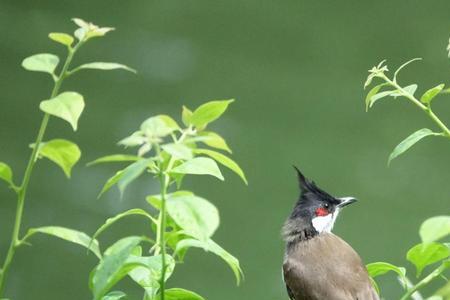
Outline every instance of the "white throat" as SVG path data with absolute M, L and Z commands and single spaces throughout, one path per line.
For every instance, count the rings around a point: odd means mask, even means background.
M 329 214 L 325 216 L 318 216 L 312 219 L 312 224 L 315 229 L 318 233 L 326 232 L 330 233 L 333 227 L 339 211 L 337 208 L 332 214 Z

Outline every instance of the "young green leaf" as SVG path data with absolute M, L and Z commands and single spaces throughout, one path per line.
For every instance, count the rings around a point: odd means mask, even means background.
M 182 111 L 182 121 L 185 126 L 189 126 L 191 123 L 191 119 L 193 112 L 185 106 L 183 106 Z
M 366 109 L 366 113 L 371 106 L 372 104 L 372 97 L 378 94 L 379 90 L 383 87 L 387 85 L 387 83 L 384 83 L 377 85 L 370 90 L 367 95 L 365 99 Z
M 171 170 L 172 173 L 190 174 L 199 175 L 211 175 L 223 181 L 224 179 L 219 168 L 214 160 L 204 157 L 197 157 L 190 160 L 188 160 L 180 165 Z
M 143 144 L 148 140 L 141 131 L 136 131 L 131 135 L 119 141 L 118 144 L 127 147 L 132 147 L 139 146 Z
M 120 291 L 114 291 L 109 293 L 102 298 L 102 300 L 117 300 L 124 299 L 128 296 L 126 294 Z
M 236 278 L 237 285 L 239 285 L 243 275 L 238 259 L 237 259 L 217 244 L 212 240 L 210 239 L 206 241 L 201 241 L 193 239 L 186 239 L 179 242 L 177 246 L 176 253 L 183 250 L 187 248 L 194 247 L 203 249 L 207 252 L 211 252 L 215 254 L 221 258 L 229 265 L 233 272 Z
M 390 95 L 393 96 L 395 98 L 401 96 L 405 96 L 405 93 L 410 95 L 414 95 L 415 91 L 417 90 L 418 86 L 417 84 L 412 84 L 402 88 L 404 90 L 402 91 L 395 91 Z
M 105 251 L 104 256 L 92 273 L 90 280 L 90 286 L 94 296 L 94 300 L 99 300 L 121 279 L 131 270 L 136 267 L 142 265 L 142 264 L 138 262 L 126 263 L 136 246 L 138 246 L 142 240 L 142 237 L 132 236 L 121 239 L 115 243 Z
M 44 54 L 36 54 L 31 56 L 24 59 L 22 63 L 23 68 L 30 71 L 43 72 L 51 74 L 53 78 L 55 76 L 54 72 L 59 63 L 59 59 L 57 55 L 42 53 Z
M 115 216 L 107 219 L 104 224 L 101 225 L 94 234 L 92 238 L 92 239 L 96 239 L 98 236 L 108 228 L 118 221 L 125 217 L 130 216 L 138 215 L 143 216 L 147 218 L 152 222 L 156 223 L 157 221 L 150 215 L 145 211 L 143 209 L 135 208 L 134 208 L 118 214 Z
M 176 223 L 184 230 L 185 234 L 189 235 L 199 240 L 205 241 L 212 236 L 219 226 L 219 213 L 217 209 L 213 204 L 206 200 L 197 196 L 191 195 L 180 195 L 170 197 L 167 202 L 167 212 Z
M 117 183 L 119 189 L 122 196 L 128 184 L 129 184 L 141 175 L 149 166 L 149 165 L 153 163 L 150 159 L 142 159 L 137 161 L 125 168 Z
M 128 274 L 132 279 L 142 287 L 145 288 L 147 293 L 152 292 L 152 294 L 156 294 L 157 290 L 159 287 L 159 282 L 161 275 L 162 259 L 162 255 L 150 256 L 143 257 L 132 255 L 128 260 L 128 262 L 139 261 L 141 265 L 132 269 Z M 172 274 L 175 267 L 175 261 L 172 256 L 166 254 L 165 258 L 166 264 L 165 280 L 167 281 Z
M 389 157 L 388 164 L 389 165 L 391 161 L 406 151 L 412 146 L 419 141 L 425 137 L 433 135 L 441 135 L 438 133 L 432 132 L 430 129 L 424 128 L 415 132 L 409 136 L 396 146 L 394 150 L 392 152 Z
M 366 97 L 366 107 L 368 106 L 370 109 L 374 104 L 375 102 L 385 97 L 390 96 L 396 92 L 395 90 L 388 90 L 390 91 L 385 91 L 377 93 L 373 95 L 368 99 L 368 101 Z M 368 110 L 367 107 L 366 110 Z
M 235 100 L 233 99 L 229 100 L 221 100 L 211 101 L 204 104 L 200 106 L 195 110 L 190 118 L 190 122 L 189 123 L 197 127 L 203 127 L 217 119 L 225 112 L 229 104 Z
M 13 179 L 13 173 L 10 167 L 6 163 L 0 162 L 0 179 L 5 181 L 6 182 L 11 186 L 14 186 Z
M 423 222 L 420 227 L 419 232 L 421 239 L 423 243 L 430 243 L 441 239 L 449 235 L 450 235 L 450 216 L 437 216 L 428 219 Z
M 108 27 L 100 27 L 92 23 L 88 22 L 85 21 L 79 18 L 74 18 L 72 19 L 79 27 L 81 27 L 76 30 L 74 35 L 81 41 L 86 41 L 94 37 L 99 37 L 103 36 L 107 33 L 114 30 L 114 28 Z
M 74 41 L 74 39 L 71 35 L 64 33 L 50 33 L 49 36 L 50 39 L 56 42 L 64 45 L 70 48 Z
M 112 154 L 114 155 L 110 155 L 102 157 L 88 163 L 87 166 L 90 166 L 102 163 L 115 162 L 133 162 L 139 160 L 140 158 L 139 156 L 123 154 Z
M 89 63 L 81 65 L 72 70 L 71 73 L 75 72 L 79 70 L 86 69 L 107 70 L 115 70 L 120 69 L 128 71 L 136 74 L 136 70 L 122 64 L 110 62 L 91 62 L 93 63 Z
M 218 162 L 231 170 L 241 177 L 245 184 L 248 184 L 247 180 L 243 171 L 235 161 L 234 161 L 230 158 L 218 152 L 212 150 L 204 149 L 194 149 L 194 152 L 198 154 L 204 154 L 209 156 Z
M 99 198 L 107 191 L 119 181 L 124 174 L 124 170 L 119 170 L 116 174 L 109 178 L 103 187 L 97 198 Z
M 82 113 L 85 105 L 84 103 L 83 96 L 75 92 L 65 92 L 60 94 L 54 98 L 47 100 L 42 101 L 40 104 L 40 109 L 45 112 L 49 114 L 60 118 L 70 123 L 74 131 L 78 130 L 77 129 L 78 120 Z
M 406 272 L 405 268 L 396 266 L 385 262 L 374 262 L 376 263 L 371 263 L 366 265 L 367 270 L 370 276 L 370 277 L 374 278 L 378 276 L 383 275 L 391 271 L 396 273 L 403 284 L 404 287 L 406 287 L 406 283 L 407 281 L 406 276 Z
M 169 289 L 165 290 L 164 295 L 166 300 L 205 300 L 204 298 L 194 292 L 179 288 L 171 288 L 173 289 Z M 159 300 L 161 299 L 161 295 L 157 295 L 159 296 L 154 300 Z
M 78 146 L 72 142 L 62 139 L 56 139 L 46 142 L 42 143 L 39 150 L 39 155 L 47 158 L 57 164 L 64 172 L 69 179 L 71 175 L 71 170 L 73 166 L 77 163 L 81 156 L 81 152 Z
M 180 129 L 177 123 L 170 116 L 164 115 L 160 115 L 151 117 L 144 121 L 141 125 L 140 129 L 146 136 L 151 137 L 162 137 L 166 136 L 175 131 Z
M 67 228 L 56 226 L 48 226 L 46 227 L 32 228 L 28 230 L 27 234 L 23 239 L 23 243 L 29 238 L 36 233 L 41 233 L 57 237 L 64 240 L 80 245 L 88 249 L 94 253 L 98 258 L 101 258 L 101 252 L 100 254 L 99 244 L 97 240 L 90 237 L 84 233 L 79 231 Z
M 199 135 L 197 136 L 195 141 L 197 141 L 202 142 L 208 146 L 218 149 L 226 151 L 230 153 L 232 153 L 231 149 L 230 149 L 225 140 L 225 139 L 218 134 L 214 132 L 210 131 L 203 131 L 197 134 Z
M 424 93 L 420 99 L 421 102 L 427 104 L 431 103 L 431 102 L 433 99 L 435 97 L 442 91 L 445 85 L 443 84 L 441 84 L 428 90 Z
M 146 201 L 155 208 L 159 210 L 161 206 L 161 195 L 159 194 L 155 194 L 157 195 L 150 195 L 146 197 Z M 180 190 L 173 193 L 170 193 L 166 195 L 166 200 L 169 201 L 174 198 L 182 196 L 191 196 L 195 195 L 190 191 L 184 190 Z
M 193 158 L 193 154 L 191 149 L 187 146 L 183 144 L 179 143 L 172 143 L 168 144 L 162 145 L 162 149 L 168 153 L 176 159 L 179 159 L 188 160 Z
M 410 249 L 407 253 L 407 259 L 416 266 L 417 273 L 417 277 L 419 277 L 425 267 L 449 257 L 450 253 L 450 249 L 446 246 L 442 244 L 438 243 L 429 243 L 427 244 L 420 244 L 416 245 Z

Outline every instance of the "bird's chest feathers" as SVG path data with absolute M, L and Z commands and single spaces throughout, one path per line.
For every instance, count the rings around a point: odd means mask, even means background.
M 337 212 L 323 216 L 317 216 L 312 219 L 312 224 L 315 230 L 320 233 L 325 232 L 331 232 L 331 231 L 333 227 L 337 216 Z

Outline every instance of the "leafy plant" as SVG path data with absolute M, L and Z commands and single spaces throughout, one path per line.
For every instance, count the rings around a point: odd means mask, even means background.
M 72 167 L 80 160 L 81 152 L 76 143 L 63 139 L 55 139 L 44 141 L 46 130 L 51 117 L 59 118 L 69 123 L 73 130 L 77 130 L 78 121 L 84 109 L 84 99 L 82 95 L 74 91 L 61 92 L 62 83 L 69 77 L 85 69 L 94 69 L 105 70 L 122 69 L 134 72 L 134 70 L 122 64 L 106 62 L 97 62 L 84 64 L 71 69 L 72 61 L 81 47 L 94 38 L 103 36 L 114 29 L 109 27 L 100 27 L 76 18 L 72 20 L 78 25 L 73 36 L 65 33 L 50 33 L 49 38 L 65 47 L 67 51 L 65 62 L 61 66 L 59 57 L 53 54 L 45 53 L 33 55 L 23 60 L 22 65 L 26 70 L 46 73 L 50 75 L 54 83 L 49 99 L 41 102 L 39 107 L 44 114 L 35 142 L 31 145 L 32 149 L 24 175 L 19 184 L 14 178 L 12 168 L 4 162 L 0 162 L 0 177 L 17 195 L 17 205 L 13 230 L 8 250 L 0 270 L 0 299 L 3 295 L 7 276 L 14 258 L 17 248 L 28 243 L 29 239 L 36 233 L 41 233 L 57 237 L 85 247 L 89 246 L 91 238 L 84 233 L 71 229 L 55 226 L 30 228 L 25 235 L 21 237 L 21 229 L 23 210 L 32 173 L 35 166 L 40 158 L 47 158 L 59 166 L 67 177 L 70 178 Z M 96 256 L 101 257 L 98 242 L 93 240 L 90 249 Z
M 365 83 L 364 87 L 370 86 L 374 78 L 380 78 L 383 82 L 373 87 L 368 93 L 365 100 L 367 110 L 373 106 L 377 101 L 386 97 L 391 97 L 396 98 L 401 97 L 405 98 L 418 107 L 422 111 L 436 124 L 440 131 L 435 132 L 427 128 L 420 129 L 409 136 L 396 146 L 390 155 L 388 161 L 388 165 L 395 158 L 402 154 L 420 140 L 428 136 L 438 136 L 450 139 L 450 129 L 438 117 L 433 111 L 431 105 L 432 101 L 441 93 L 449 91 L 444 89 L 445 84 L 441 84 L 429 89 L 418 99 L 414 95 L 418 87 L 418 84 L 411 84 L 403 87 L 398 83 L 397 78 L 400 71 L 409 64 L 420 59 L 416 58 L 405 63 L 398 68 L 391 79 L 386 75 L 388 68 L 383 61 L 369 70 L 369 75 Z
M 406 255 L 406 259 L 415 266 L 417 282 L 413 283 L 407 276 L 405 268 L 382 262 L 368 264 L 367 268 L 372 278 L 391 272 L 395 272 L 405 292 L 400 300 L 415 299 L 424 299 L 418 291 L 438 279 L 448 280 L 444 275 L 450 268 L 450 243 L 438 242 L 450 237 L 450 216 L 438 216 L 427 219 L 423 222 L 419 230 L 421 242 L 409 249 Z M 444 90 L 444 84 L 440 84 L 428 90 L 418 99 L 414 95 L 417 89 L 417 83 L 401 87 L 397 80 L 398 72 L 410 63 L 420 59 L 414 59 L 405 63 L 398 68 L 391 79 L 385 74 L 389 71 L 384 61 L 372 68 L 366 82 L 365 87 L 369 86 L 376 77 L 384 82 L 373 87 L 366 96 L 366 110 L 373 106 L 375 102 L 386 97 L 404 97 L 420 109 L 436 124 L 440 131 L 434 132 L 427 128 L 421 129 L 412 134 L 395 147 L 389 158 L 388 163 L 403 153 L 423 138 L 429 136 L 438 136 L 450 139 L 450 129 L 436 115 L 432 110 L 431 103 L 439 94 L 448 93 L 449 90 Z M 450 300 L 450 283 L 448 283 L 427 299 L 432 300 Z M 435 266 L 427 275 L 423 275 L 423 270 Z M 374 281 L 375 289 L 380 290 Z
M 219 224 L 219 214 L 217 208 L 207 200 L 181 188 L 185 175 L 208 175 L 225 180 L 217 164 L 222 165 L 239 175 L 243 181 L 247 183 L 244 173 L 235 161 L 217 150 L 232 153 L 225 140 L 217 133 L 206 130 L 207 126 L 221 116 L 233 100 L 209 101 L 193 111 L 183 106 L 182 115 L 183 128 L 168 115 L 159 115 L 149 118 L 142 123 L 139 129 L 118 143 L 126 147 L 137 147 L 137 155 L 117 154 L 106 156 L 93 161 L 90 165 L 102 163 L 129 162 L 128 166 L 120 170 L 108 180 L 101 191 L 100 195 L 116 185 L 122 195 L 131 182 L 144 174 L 149 174 L 159 181 L 159 194 L 147 196 L 146 200 L 152 210 L 132 209 L 119 214 L 107 220 L 93 235 L 93 241 L 106 229 L 123 218 L 135 215 L 144 216 L 149 222 L 153 234 L 144 237 L 132 236 L 121 239 L 108 248 L 91 274 L 89 281 L 94 300 L 107 299 L 119 299 L 126 296 L 122 291 L 111 291 L 115 284 L 127 276 L 144 289 L 144 300 L 184 299 L 203 300 L 201 296 L 188 290 L 177 288 L 167 289 L 166 282 L 173 272 L 177 263 L 182 261 L 189 248 L 199 248 L 212 253 L 223 259 L 233 271 L 238 284 L 241 279 L 242 273 L 238 260 L 211 239 Z M 142 245 L 149 245 L 149 250 L 144 252 Z

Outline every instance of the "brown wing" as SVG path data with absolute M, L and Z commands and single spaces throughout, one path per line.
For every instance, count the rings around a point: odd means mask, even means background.
M 379 300 L 377 295 L 372 286 L 368 275 L 366 269 L 357 253 L 344 241 L 338 237 L 332 234 L 322 234 L 310 240 L 299 243 L 293 248 L 287 251 L 283 267 L 283 273 L 289 295 L 293 300 Z

